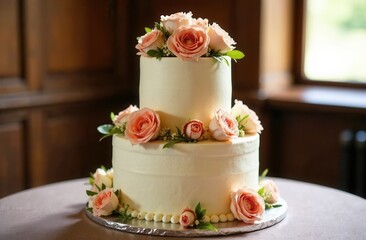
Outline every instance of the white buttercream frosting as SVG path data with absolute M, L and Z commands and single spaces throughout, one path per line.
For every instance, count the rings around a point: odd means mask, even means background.
M 185 61 L 178 58 L 163 58 L 159 60 L 147 57 L 140 57 L 140 88 L 139 92 L 140 104 L 140 108 L 148 107 L 157 111 L 160 117 L 163 127 L 167 127 L 175 131 L 176 127 L 181 128 L 185 123 L 191 119 L 200 119 L 207 127 L 215 112 L 219 109 L 230 111 L 231 107 L 231 96 L 232 92 L 231 77 L 231 66 L 223 62 L 221 63 L 212 58 L 201 58 L 197 61 Z M 230 57 L 228 61 L 230 64 Z
M 198 201 L 207 210 L 206 215 L 230 213 L 230 194 L 243 186 L 247 186 L 254 189 L 258 189 L 258 173 L 259 135 L 255 134 L 230 141 L 221 142 L 208 140 L 190 144 L 184 143 L 179 143 L 168 149 L 161 148 L 166 142 L 155 141 L 144 144 L 132 146 L 128 140 L 117 135 L 113 136 L 113 151 L 114 189 L 122 189 L 122 201 L 135 209 L 145 212 L 157 212 L 165 214 L 179 215 L 186 206 L 194 209 Z

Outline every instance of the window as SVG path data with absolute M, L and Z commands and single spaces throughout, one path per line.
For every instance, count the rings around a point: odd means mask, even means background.
M 302 25 L 304 30 L 302 38 L 303 43 L 302 60 L 302 74 L 308 81 L 336 82 L 359 83 L 366 84 L 366 0 L 305 0 L 303 7 Z

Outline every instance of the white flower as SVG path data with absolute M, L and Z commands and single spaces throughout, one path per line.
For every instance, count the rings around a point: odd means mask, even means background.
M 253 134 L 254 133 L 260 133 L 263 129 L 258 117 L 254 111 L 250 109 L 247 105 L 243 104 L 243 102 L 235 99 L 235 103 L 232 109 L 231 108 L 231 113 L 236 120 L 239 116 L 240 119 L 246 118 L 245 119 L 239 122 L 239 128 L 241 125 L 244 129 L 245 133 Z

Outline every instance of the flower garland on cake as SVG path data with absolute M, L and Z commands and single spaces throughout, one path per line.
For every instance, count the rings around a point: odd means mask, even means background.
M 259 178 L 259 183 L 260 189 L 256 191 L 245 186 L 231 193 L 230 200 L 230 206 L 231 214 L 225 214 L 206 216 L 206 209 L 202 208 L 201 203 L 197 204 L 194 210 L 188 207 L 183 208 L 181 214 L 177 216 L 140 212 L 131 210 L 128 205 L 124 204 L 122 197 L 121 190 L 113 191 L 113 169 L 108 170 L 103 166 L 92 173 L 89 179 L 91 185 L 91 189 L 86 191 L 89 198 L 87 209 L 96 217 L 116 216 L 123 223 L 127 223 L 134 218 L 142 220 L 161 222 L 169 222 L 175 224 L 179 223 L 185 228 L 194 228 L 215 231 L 219 230 L 212 224 L 215 223 L 237 220 L 242 221 L 248 224 L 254 224 L 262 219 L 266 209 L 281 207 L 281 205 L 276 203 L 280 200 L 279 190 L 273 180 L 265 179 L 268 170 L 266 169 Z
M 167 142 L 163 148 L 168 148 L 179 142 L 197 142 L 201 140 L 207 139 L 206 132 L 209 132 L 213 139 L 219 141 L 227 141 L 238 137 L 242 137 L 246 134 L 262 133 L 263 128 L 259 119 L 255 112 L 241 101 L 235 99 L 235 103 L 230 112 L 220 109 L 216 111 L 213 118 L 209 124 L 208 129 L 204 126 L 203 122 L 197 119 L 193 119 L 184 124 L 182 130 L 177 127 L 177 132 L 172 134 L 171 129 L 161 129 L 161 124 L 159 115 L 154 110 L 147 108 L 140 109 L 136 106 L 131 105 L 126 109 L 117 114 L 111 113 L 111 119 L 114 124 L 105 124 L 98 127 L 98 130 L 103 136 L 100 140 L 116 134 L 123 136 L 130 141 L 132 145 L 143 144 L 156 139 L 162 140 Z
M 208 19 L 194 18 L 192 12 L 185 13 L 183 12 L 179 12 L 168 16 L 161 16 L 159 23 L 155 23 L 154 29 L 149 28 L 145 28 L 146 33 L 142 36 L 138 37 L 138 43 L 135 48 L 139 50 L 138 55 L 154 57 L 160 59 L 163 57 L 177 57 L 183 60 L 197 60 L 201 57 L 212 57 L 220 62 L 227 61 L 223 56 L 227 56 L 231 58 L 235 61 L 244 57 L 244 54 L 238 50 L 234 50 L 236 42 L 229 36 L 229 34 L 216 23 L 209 24 Z

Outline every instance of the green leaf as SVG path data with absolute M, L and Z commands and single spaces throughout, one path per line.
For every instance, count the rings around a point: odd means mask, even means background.
M 268 210 L 268 209 L 282 207 L 282 205 L 280 204 L 273 204 L 265 203 L 265 209 Z
M 199 216 L 201 213 L 201 205 L 199 201 L 195 208 L 195 212 L 198 220 L 202 220 L 201 219 Z
M 213 225 L 209 222 L 200 222 L 196 227 L 199 229 L 205 230 L 209 230 L 213 231 L 218 232 L 218 229 Z
M 110 114 L 110 118 L 112 122 L 114 122 L 115 116 L 115 115 L 112 111 Z
M 88 190 L 86 190 L 87 197 L 88 196 L 93 196 L 97 194 L 98 193 Z
M 94 184 L 94 178 L 92 174 L 93 173 L 89 173 L 91 174 L 91 177 L 89 177 L 89 184 L 92 185 Z
M 158 59 L 159 61 L 164 55 L 163 50 L 159 48 L 156 50 L 150 50 L 146 53 L 151 57 L 154 57 Z
M 145 32 L 148 33 L 152 31 L 151 28 L 145 27 Z
M 259 182 L 263 181 L 263 180 L 267 175 L 269 170 L 267 169 L 269 168 L 265 169 L 262 173 L 259 178 Z
M 262 189 L 261 187 L 258 191 L 258 194 L 263 198 L 265 194 L 265 190 L 263 186 Z
M 172 140 L 168 142 L 165 144 L 164 143 L 163 149 L 168 148 L 170 148 L 175 144 L 183 141 L 179 139 L 176 140 Z
M 239 50 L 234 50 L 227 52 L 226 55 L 233 59 L 240 59 L 244 58 L 245 54 L 244 56 L 244 53 Z
M 102 134 L 110 134 L 112 129 L 114 128 L 114 125 L 110 124 L 106 124 L 98 126 L 97 130 Z

